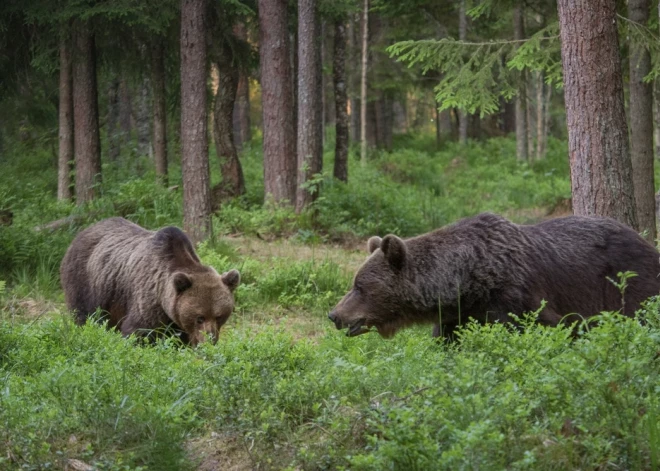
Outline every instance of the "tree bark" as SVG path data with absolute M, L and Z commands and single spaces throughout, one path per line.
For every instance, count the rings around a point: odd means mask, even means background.
M 184 229 L 195 243 L 207 238 L 211 233 L 207 117 L 207 69 L 206 30 L 205 25 L 207 0 L 181 0 L 181 134 Z
M 249 76 L 245 70 L 239 70 L 239 75 L 233 114 L 233 122 L 234 144 L 238 151 L 241 149 L 244 143 L 251 140 L 250 103 L 250 99 Z M 234 35 L 240 40 L 247 41 L 247 32 L 244 23 L 238 23 L 233 27 Z
M 459 41 L 467 41 L 467 19 L 466 0 L 460 0 L 459 9 Z M 467 114 L 463 109 L 458 109 L 459 133 L 459 142 L 466 145 L 468 136 L 468 119 Z
M 283 0 L 259 0 L 260 60 L 261 74 L 263 126 L 264 180 L 266 197 L 271 196 L 275 202 L 282 203 L 287 202 L 291 204 L 295 203 L 296 187 L 296 165 L 293 96 L 293 85 L 287 26 L 287 2 Z
M 528 130 L 526 88 L 526 74 L 521 71 L 520 83 L 518 86 L 518 92 L 515 98 L 515 119 L 516 141 L 516 152 L 518 160 L 528 160 Z M 514 40 L 520 40 L 524 39 L 524 13 L 522 0 L 518 0 L 514 7 Z
M 75 32 L 76 43 L 73 65 L 73 111 L 75 131 L 74 140 L 75 164 L 76 168 L 75 189 L 77 204 L 83 204 L 95 198 L 97 192 L 96 187 L 101 180 L 101 163 L 98 112 L 98 102 L 94 38 L 88 22 L 79 21 L 76 25 Z
M 367 134 L 366 130 L 367 124 L 367 77 L 368 55 L 368 18 L 369 0 L 364 0 L 363 5 L 362 32 L 362 48 L 361 71 L 360 114 L 360 153 L 362 166 L 365 166 L 367 161 Z
M 121 148 L 121 132 L 119 128 L 119 115 L 120 111 L 119 100 L 119 94 L 120 84 L 119 77 L 113 72 L 108 83 L 108 105 L 106 126 L 106 132 L 108 144 L 108 149 L 107 153 L 109 160 L 113 162 L 117 160 L 120 154 Z
M 317 4 L 317 0 L 298 0 L 298 44 L 299 48 L 298 57 L 298 119 L 297 134 L 298 173 L 296 203 L 296 211 L 300 212 L 312 202 L 318 195 L 318 188 L 314 190 L 304 187 L 315 175 L 321 173 L 322 167 L 323 141 L 323 91 L 321 53 L 322 49 L 320 24 Z
M 132 123 L 132 102 L 131 91 L 127 80 L 125 70 L 120 81 L 119 94 L 119 124 L 121 132 L 121 143 L 126 144 L 131 141 Z
M 615 0 L 559 0 L 558 5 L 564 78 L 564 88 L 567 116 L 573 204 L 575 214 L 587 216 L 609 216 L 637 230 L 637 222 L 626 120 L 624 109 L 621 63 L 619 53 Z
M 71 41 L 68 27 L 63 29 L 60 41 L 59 109 L 59 144 L 58 167 L 58 184 L 57 197 L 59 201 L 71 200 L 72 196 L 71 164 L 74 159 L 74 137 L 72 73 Z
M 220 163 L 221 173 L 221 181 L 212 189 L 212 209 L 218 209 L 222 200 L 239 196 L 245 193 L 245 183 L 242 169 L 234 143 L 233 128 L 233 113 L 239 79 L 239 72 L 236 66 L 230 46 L 226 41 L 217 45 L 214 58 L 218 71 L 219 84 L 215 98 L 213 124 L 213 129 L 216 152 Z
M 156 174 L 160 182 L 166 187 L 168 183 L 167 129 L 166 96 L 166 85 L 164 61 L 164 51 L 163 40 L 159 38 L 152 43 L 151 56 L 151 78 L 153 94 L 153 138 L 154 156 Z
M 336 132 L 335 153 L 334 169 L 333 173 L 334 177 L 342 181 L 346 182 L 348 178 L 348 157 L 349 135 L 349 121 L 347 109 L 348 102 L 347 91 L 347 81 L 345 69 L 346 57 L 346 26 L 343 19 L 337 19 L 334 24 L 334 44 L 333 73 L 335 104 L 335 114 L 336 118 L 335 125 Z
M 150 138 L 151 132 L 150 127 L 149 94 L 150 85 L 148 76 L 144 75 L 140 81 L 139 92 L 136 109 L 137 152 L 141 156 L 146 156 L 151 154 L 151 145 Z
M 629 58 L 630 76 L 629 92 L 630 108 L 630 124 L 632 175 L 638 222 L 640 231 L 644 232 L 646 239 L 653 244 L 656 236 L 655 203 L 653 142 L 653 92 L 651 83 L 645 83 L 643 79 L 651 71 L 651 61 L 649 51 L 642 45 L 632 41 L 629 46 L 630 54 Z M 628 15 L 630 20 L 645 26 L 649 21 L 650 6 L 648 0 L 628 0 Z

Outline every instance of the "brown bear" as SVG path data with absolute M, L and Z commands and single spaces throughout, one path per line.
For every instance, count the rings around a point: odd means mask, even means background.
M 152 336 L 155 331 L 165 328 L 179 335 L 184 343 L 196 345 L 207 336 L 216 343 L 219 329 L 230 318 L 234 305 L 233 292 L 240 282 L 239 271 L 232 270 L 220 275 L 211 267 L 202 265 L 188 237 L 177 227 L 166 227 L 156 232 L 146 230 L 122 218 L 117 217 L 103 220 L 79 233 L 66 252 L 60 268 L 61 280 L 68 308 L 75 312 L 76 323 L 81 325 L 99 308 L 107 313 L 108 327 L 117 327 L 125 337 L 133 333 Z
M 547 303 L 537 319 L 540 323 L 554 327 L 561 321 L 585 318 L 601 312 L 622 310 L 625 315 L 632 316 L 643 300 L 660 293 L 660 255 L 655 248 L 627 226 L 607 218 L 568 216 L 530 225 L 517 225 L 498 215 L 484 213 L 405 241 L 393 235 L 371 238 L 368 243 L 369 257 L 355 275 L 352 288 L 328 316 L 338 329 L 347 328 L 349 336 L 361 335 L 374 326 L 382 337 L 390 337 L 398 330 L 409 325 L 422 323 L 437 324 L 449 336 L 459 324 L 473 318 L 480 322 L 511 321 L 510 313 L 519 314 L 538 310 L 543 300 Z M 634 271 L 637 276 L 628 280 L 623 299 L 620 290 L 609 280 L 618 281 L 618 272 Z

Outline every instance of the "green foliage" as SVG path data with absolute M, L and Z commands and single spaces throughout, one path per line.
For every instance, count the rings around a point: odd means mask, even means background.
M 410 66 L 418 66 L 424 75 L 433 70 L 440 73 L 439 83 L 435 86 L 436 100 L 441 110 L 457 107 L 472 113 L 478 112 L 482 116 L 493 113 L 499 109 L 501 98 L 508 100 L 516 95 L 519 71 L 526 69 L 546 72 L 546 82 L 557 85 L 562 85 L 562 75 L 557 22 L 539 31 L 523 42 L 507 40 L 489 40 L 481 42 L 472 42 L 460 41 L 450 38 L 400 41 L 387 48 L 387 53 Z
M 195 463 L 186 454 L 187 440 L 213 431 L 236 437 L 252 449 L 252 466 L 267 469 L 434 469 L 593 469 L 605 463 L 623 469 L 650 469 L 657 461 L 658 374 L 657 355 L 660 323 L 657 300 L 646 307 L 647 325 L 610 313 L 603 314 L 590 329 L 573 340 L 569 329 L 541 327 L 526 317 L 520 330 L 497 324 L 485 326 L 471 324 L 461 331 L 455 344 L 436 344 L 425 330 L 408 330 L 388 342 L 370 334 L 352 339 L 330 330 L 319 342 L 296 341 L 288 334 L 271 327 L 243 330 L 227 327 L 217 345 L 184 350 L 167 341 L 141 348 L 94 323 L 78 329 L 68 318 L 57 317 L 30 324 L 0 322 L 0 435 L 0 463 L 4 469 L 39 469 L 62 466 L 67 458 L 81 459 L 102 469 L 194 469 Z

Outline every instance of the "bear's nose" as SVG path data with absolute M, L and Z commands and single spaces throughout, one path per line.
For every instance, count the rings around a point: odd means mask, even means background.
M 341 329 L 342 327 L 342 322 L 337 316 L 334 310 L 328 314 L 328 318 L 334 323 L 337 329 Z

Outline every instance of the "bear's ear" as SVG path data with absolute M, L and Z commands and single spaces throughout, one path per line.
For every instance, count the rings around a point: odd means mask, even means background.
M 233 269 L 221 275 L 222 280 L 225 285 L 229 288 L 229 290 L 233 292 L 240 283 L 240 274 L 237 270 Z
M 377 236 L 372 236 L 368 241 L 367 245 L 368 251 L 371 255 L 374 251 L 381 247 L 381 246 L 382 239 L 381 238 Z
M 380 247 L 384 254 L 386 259 L 394 269 L 401 269 L 405 262 L 407 250 L 404 241 L 395 235 L 388 235 L 383 238 Z
M 172 278 L 175 289 L 178 294 L 182 293 L 188 289 L 192 286 L 192 279 L 186 274 L 182 272 L 176 272 Z

